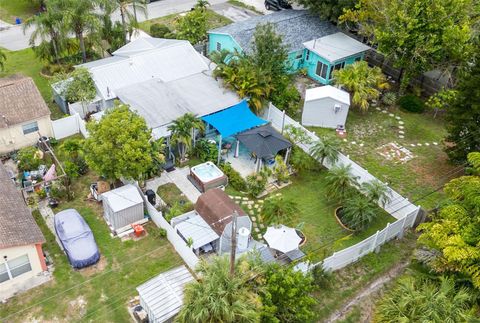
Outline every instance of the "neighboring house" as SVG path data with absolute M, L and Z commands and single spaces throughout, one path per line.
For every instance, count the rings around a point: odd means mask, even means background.
M 215 51 L 227 50 L 231 52 L 237 51 L 249 53 L 254 45 L 254 33 L 257 25 L 269 23 L 273 24 L 277 33 L 283 37 L 283 42 L 289 52 L 287 64 L 293 72 L 305 68 L 311 78 L 323 84 L 329 84 L 332 78 L 332 71 L 362 59 L 369 47 L 340 32 L 334 25 L 327 21 L 323 21 L 304 10 L 284 10 L 263 16 L 258 16 L 208 31 L 209 40 L 208 49 L 209 54 Z
M 24 291 L 48 280 L 41 272 L 48 271 L 42 249 L 42 244 L 46 241 L 40 229 L 36 223 L 29 209 L 26 205 L 21 195 L 8 175 L 3 165 L 0 162 L 0 300 L 8 298 L 19 292 Z
M 114 100 L 118 99 L 122 102 L 130 105 L 131 109 L 137 112 L 144 117 L 155 138 L 166 137 L 169 133 L 167 127 L 172 121 L 188 112 L 192 113 L 200 117 L 219 111 L 237 104 L 240 100 L 234 92 L 227 90 L 213 78 L 212 73 L 213 66 L 207 58 L 198 53 L 188 41 L 181 40 L 150 38 L 141 38 L 127 44 L 114 52 L 112 57 L 106 58 L 80 65 L 86 68 L 91 72 L 97 91 L 97 99 L 92 104 L 102 110 L 112 107 Z M 56 100 L 61 101 L 60 93 L 56 93 L 55 89 L 62 89 L 61 85 L 55 84 L 54 89 Z
M 50 118 L 50 111 L 32 79 L 21 75 L 14 75 L 6 78 L 0 78 L 0 154 L 6 153 L 38 143 L 39 135 L 50 137 L 53 135 L 52 126 Z
M 329 128 L 344 128 L 349 110 L 350 102 L 350 96 L 348 92 L 342 90 L 327 84 L 326 86 L 318 87 L 306 90 L 305 99 L 302 116 L 302 125 L 307 126 L 313 126 Z

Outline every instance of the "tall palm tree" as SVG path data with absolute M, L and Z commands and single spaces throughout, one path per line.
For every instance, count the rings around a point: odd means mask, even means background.
M 342 221 L 350 228 L 354 230 L 363 230 L 377 217 L 377 213 L 374 205 L 367 199 L 363 196 L 356 196 L 346 200 L 343 207 L 342 214 Z
M 119 10 L 121 18 L 121 22 L 123 27 L 124 39 L 126 45 L 127 41 L 128 43 L 127 32 L 132 27 L 137 27 L 137 22 L 136 11 L 140 10 L 146 17 L 148 13 L 146 4 L 144 0 L 114 0 L 113 2 L 109 1 L 113 6 L 113 10 Z M 129 6 L 133 6 L 135 10 L 133 13 L 129 11 Z
M 66 37 L 65 27 L 63 21 L 63 15 L 61 9 L 53 3 L 47 2 L 46 5 L 46 10 L 38 15 L 35 15 L 25 21 L 23 25 L 23 33 L 34 25 L 34 30 L 29 40 L 30 46 L 34 47 L 36 40 L 40 39 L 43 42 L 50 42 L 53 50 L 53 56 L 57 64 L 60 64 L 60 53 L 62 45 Z
M 82 56 L 82 60 L 84 63 L 87 61 L 85 43 L 85 34 L 88 33 L 92 38 L 97 34 L 101 27 L 101 17 L 95 11 L 99 3 L 98 0 L 63 0 L 63 6 L 64 10 L 62 11 L 65 23 L 74 34 L 78 40 Z
M 342 69 L 334 71 L 334 79 L 335 83 L 344 86 L 347 90 L 351 92 L 352 98 L 352 104 L 360 109 L 361 111 L 366 112 L 369 107 L 369 101 L 375 99 L 379 98 L 382 89 L 386 89 L 390 86 L 380 68 L 376 67 L 372 68 L 368 66 L 367 62 L 363 61 L 353 63 Z
M 329 136 L 324 136 L 318 140 L 310 150 L 311 155 L 316 159 L 320 159 L 320 162 L 323 166 L 325 159 L 329 164 L 334 164 L 338 159 L 339 153 L 338 148 L 339 150 L 339 142 L 336 138 Z
M 381 182 L 377 179 L 371 181 L 362 183 L 360 187 L 360 191 L 373 203 L 380 203 L 383 207 L 391 201 L 391 193 L 387 185 Z
M 473 292 L 465 288 L 456 288 L 453 279 L 449 278 L 441 277 L 440 282 L 426 280 L 409 276 L 400 280 L 397 285 L 386 295 L 382 299 L 378 305 L 375 314 L 374 321 L 379 323 L 388 322 L 444 322 L 448 323 L 461 322 L 474 322 L 475 320 L 472 308 L 475 298 Z
M 177 145 L 178 150 L 180 158 L 183 161 L 187 152 L 192 146 L 194 138 L 194 132 L 196 128 L 203 131 L 205 126 L 202 120 L 198 119 L 192 113 L 187 113 L 181 117 L 177 118 L 168 128 L 171 132 L 171 142 Z
M 351 172 L 351 165 L 349 164 L 347 165 L 343 165 L 332 167 L 329 171 L 326 176 L 326 182 L 328 189 L 328 197 L 333 199 L 337 199 L 341 202 L 343 202 L 352 188 L 358 185 L 357 179 Z
M 193 148 L 195 145 L 195 130 L 198 130 L 202 132 L 205 130 L 205 124 L 201 119 L 197 118 L 194 114 L 190 113 L 187 113 L 182 117 L 185 123 L 190 126 L 191 129 L 192 143 Z
M 236 270 L 236 274 L 232 277 L 229 273 L 229 260 L 225 257 L 215 257 L 208 261 L 202 260 L 199 265 L 199 271 L 201 275 L 201 279 L 185 286 L 184 303 L 182 309 L 176 319 L 179 322 L 197 323 L 210 322 L 260 322 L 261 302 L 258 295 L 249 290 L 247 282 L 251 277 L 247 273 L 249 272 L 248 268 L 243 268 L 244 264 L 237 263 L 236 267 L 242 267 L 243 270 Z

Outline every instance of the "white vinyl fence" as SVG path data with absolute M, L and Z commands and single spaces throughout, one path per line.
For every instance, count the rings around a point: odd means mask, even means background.
M 360 242 L 355 245 L 335 253 L 322 261 L 324 269 L 330 271 L 340 269 L 356 261 L 365 255 L 379 248 L 384 243 L 396 237 L 401 238 L 405 229 L 413 227 L 421 208 L 413 204 L 394 190 L 389 187 L 390 201 L 384 206 L 380 204 L 378 205 L 398 220 L 388 226 L 382 230 Z M 267 115 L 267 119 L 271 122 L 272 126 L 281 132 L 289 125 L 302 130 L 310 140 L 310 143 L 299 143 L 298 146 L 308 154 L 310 155 L 310 149 L 315 142 L 319 140 L 318 136 L 307 129 L 270 103 Z M 340 153 L 338 161 L 333 165 L 325 161 L 323 165 L 329 169 L 337 165 L 351 165 L 352 174 L 358 178 L 359 184 L 377 179 L 363 168 L 351 160 L 346 156 Z
M 88 137 L 88 133 L 86 129 L 86 122 L 77 114 L 69 116 L 56 120 L 52 121 L 52 125 L 54 137 L 58 140 L 80 133 L 85 137 Z

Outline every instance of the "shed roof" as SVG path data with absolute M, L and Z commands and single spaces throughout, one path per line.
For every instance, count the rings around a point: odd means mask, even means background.
M 338 30 L 334 25 L 327 21 L 322 21 L 316 16 L 309 14 L 307 10 L 283 10 L 267 15 L 256 16 L 246 20 L 234 23 L 208 31 L 211 33 L 228 34 L 234 38 L 244 51 L 250 51 L 253 45 L 253 37 L 255 29 L 258 24 L 272 23 L 275 27 L 276 31 L 282 36 L 283 42 L 287 47 L 290 52 L 303 49 L 303 43 L 307 41 L 337 32 Z
M 126 45 L 112 54 L 115 56 L 88 63 L 79 66 L 87 68 L 91 73 L 97 89 L 105 101 L 117 97 L 116 90 L 153 79 L 158 79 L 165 82 L 179 79 L 208 70 L 208 65 L 199 53 L 197 53 L 193 47 L 188 41 L 182 40 L 159 39 L 155 38 L 141 38 Z
M 186 239 L 191 238 L 193 242 L 192 249 L 197 249 L 205 245 L 218 239 L 219 236 L 206 222 L 196 211 L 191 211 L 189 218 L 175 225 L 175 229 Z
M 44 243 L 45 239 L 40 229 L 34 219 L 29 209 L 26 205 L 24 200 L 7 173 L 0 161 L 0 249 L 24 245 Z
M 255 153 L 257 157 L 262 158 L 271 157 L 276 155 L 279 151 L 283 150 L 292 146 L 292 144 L 270 125 L 266 125 L 258 127 L 243 132 L 236 135 L 236 138 L 251 151 Z
M 50 115 L 50 110 L 43 99 L 32 78 L 17 74 L 9 77 L 0 78 L 0 128 L 5 128 L 9 126 L 18 124 L 33 120 Z
M 113 212 L 117 212 L 139 204 L 143 203 L 143 199 L 138 190 L 135 186 L 131 184 L 127 184 L 127 185 L 120 187 L 102 194 L 102 198 L 108 203 L 111 208 Z
M 222 235 L 223 232 L 226 225 L 232 221 L 232 216 L 234 211 L 237 211 L 239 216 L 246 216 L 246 214 L 225 192 L 218 188 L 211 189 L 200 195 L 195 206 L 195 210 L 218 235 Z
M 130 105 L 131 109 L 136 111 L 145 118 L 147 125 L 151 128 L 156 128 L 170 123 L 174 120 L 188 112 L 198 116 L 204 116 L 222 110 L 238 103 L 240 100 L 236 94 L 231 91 L 224 89 L 221 84 L 208 74 L 198 73 L 179 79 L 165 82 L 157 78 L 148 80 L 137 84 L 133 84 L 123 88 L 118 89 L 116 92 L 121 101 Z
M 350 95 L 349 93 L 338 88 L 330 85 L 325 85 L 327 86 L 322 86 L 306 90 L 305 97 L 305 102 L 310 101 L 326 98 L 331 98 L 335 100 L 345 104 L 350 105 Z
M 341 32 L 337 32 L 332 34 L 327 35 L 305 42 L 304 45 L 306 48 L 331 62 L 335 62 L 339 60 L 364 52 L 370 49 L 370 47 L 356 40 Z
M 195 279 L 185 266 L 181 266 L 163 273 L 136 288 L 140 297 L 143 301 L 149 313 L 153 314 L 154 318 L 149 318 L 153 321 L 158 322 L 164 322 L 175 316 L 180 310 L 183 304 L 184 286 Z

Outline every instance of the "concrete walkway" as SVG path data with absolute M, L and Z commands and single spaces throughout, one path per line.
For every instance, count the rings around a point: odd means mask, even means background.
M 188 167 L 178 168 L 171 172 L 163 172 L 160 177 L 155 178 L 146 182 L 146 188 L 151 189 L 156 192 L 159 186 L 164 185 L 168 183 L 174 183 L 182 192 L 192 203 L 196 203 L 197 199 L 201 194 L 193 184 L 189 181 L 187 177 L 190 173 L 190 168 Z
M 48 201 L 49 200 L 45 199 L 41 201 L 40 200 L 38 207 L 39 210 L 47 226 L 55 237 L 56 241 L 59 246 L 62 251 L 63 247 L 56 233 L 54 225 L 54 213 L 52 209 L 48 206 Z

